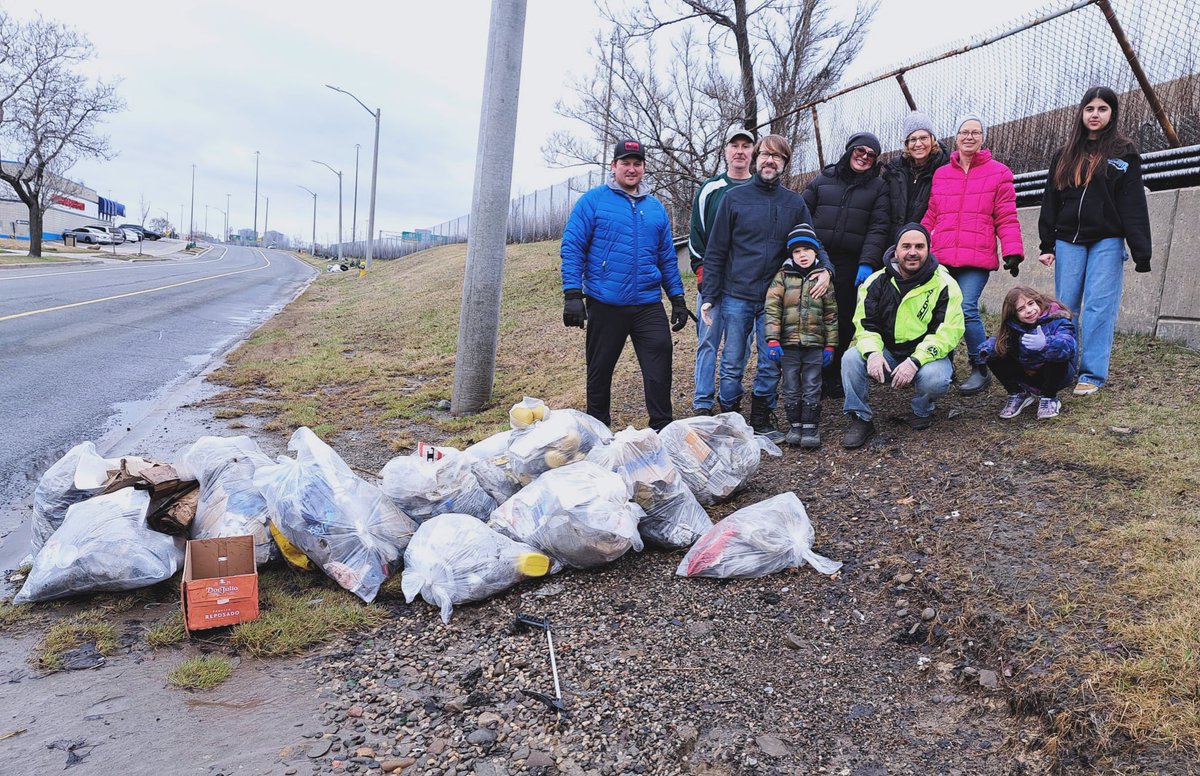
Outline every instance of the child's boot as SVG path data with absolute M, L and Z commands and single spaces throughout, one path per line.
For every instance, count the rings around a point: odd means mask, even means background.
M 789 425 L 789 429 L 785 438 L 785 442 L 791 446 L 799 446 L 802 442 L 802 431 L 801 427 L 802 419 L 802 406 L 798 404 L 795 404 L 786 406 L 786 412 Z
M 819 430 L 819 422 L 821 411 L 820 404 L 805 403 L 801 409 L 800 446 L 806 449 L 814 449 L 820 447 L 821 441 Z

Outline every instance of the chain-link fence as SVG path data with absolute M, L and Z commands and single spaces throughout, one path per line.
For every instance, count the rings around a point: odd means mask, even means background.
M 915 108 L 930 115 L 947 149 L 953 149 L 957 117 L 968 112 L 981 116 L 987 128 L 986 147 L 1017 174 L 1045 170 L 1052 152 L 1063 144 L 1075 119 L 1078 100 L 1089 86 L 1106 85 L 1121 95 L 1121 127 L 1134 138 L 1142 152 L 1200 145 L 1200 0 L 1075 0 L 1058 2 L 998 30 L 969 39 L 946 52 L 914 57 L 905 64 L 797 108 L 808 117 L 802 137 L 796 137 L 791 179 L 794 186 L 806 183 L 822 166 L 837 160 L 848 136 L 863 129 L 879 135 L 886 154 L 899 152 L 904 117 Z M 607 171 L 595 170 L 512 200 L 508 229 L 510 243 L 560 238 L 571 208 L 583 192 L 607 180 Z M 390 259 L 440 244 L 467 241 L 470 217 L 465 215 L 418 232 L 411 238 L 376 242 L 375 257 Z M 665 201 L 676 237 L 686 236 L 690 202 Z M 1151 186 L 1180 185 L 1180 176 L 1162 175 Z M 1193 169 L 1199 149 L 1183 163 L 1165 165 Z M 961 19 L 932 19 L 930 24 L 962 24 Z M 927 14 L 919 4 L 913 4 L 913 14 Z M 908 40 L 896 40 L 895 50 L 903 50 Z

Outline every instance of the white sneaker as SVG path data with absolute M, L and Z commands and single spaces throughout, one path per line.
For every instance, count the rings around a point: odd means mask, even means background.
M 1062 403 L 1057 398 L 1042 397 L 1039 401 L 1037 413 L 1037 419 L 1042 420 L 1057 417 Z
M 1000 411 L 999 416 L 1005 419 L 1013 418 L 1020 414 L 1025 408 L 1029 406 L 1035 401 L 1035 397 L 1027 393 L 1023 392 L 1022 393 L 1010 394 L 1007 399 L 1006 403 Z
M 1095 384 L 1082 381 L 1079 381 L 1072 392 L 1076 396 L 1088 396 L 1097 392 L 1100 388 L 1100 386 Z

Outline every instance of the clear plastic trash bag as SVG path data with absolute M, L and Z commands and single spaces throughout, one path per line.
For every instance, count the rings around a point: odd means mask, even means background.
M 643 545 L 637 526 L 643 510 L 629 501 L 629 488 L 618 474 L 586 461 L 581 461 L 548 471 L 496 509 L 487 523 L 490 527 L 514 539 L 531 545 L 564 565 L 579 568 L 589 568 L 613 561 L 632 548 L 641 552 Z
M 633 495 L 633 500 L 647 513 L 638 524 L 640 534 L 647 543 L 669 549 L 683 549 L 689 547 L 713 526 L 712 521 L 682 479 L 654 430 L 628 428 L 615 434 L 610 443 L 593 447 L 586 459 L 622 476 Z
M 520 489 L 521 485 L 509 471 L 507 453 L 508 443 L 513 432 L 511 429 L 493 435 L 465 449 L 462 453 L 472 459 L 472 470 L 483 488 L 495 501 L 497 505 L 502 504 Z
M 514 430 L 510 438 L 507 453 L 510 472 L 519 483 L 526 485 L 545 472 L 583 460 L 586 455 L 594 446 L 611 440 L 612 434 L 608 428 L 592 417 L 574 409 L 558 409 L 546 415 L 544 420 L 537 421 L 526 427 Z
M 97 496 L 69 506 L 62 524 L 38 551 L 27 580 L 13 600 L 14 605 L 92 592 L 129 590 L 148 586 L 169 579 L 183 567 L 185 539 L 160 533 L 149 528 L 146 517 L 151 495 L 146 491 L 123 488 L 112 493 Z
M 274 465 L 254 440 L 245 436 L 225 437 L 205 436 L 177 452 L 173 464 L 181 479 L 195 479 L 201 484 L 196 516 L 190 526 L 191 537 L 197 539 L 250 535 L 254 538 L 256 564 L 263 565 L 280 556 L 279 550 L 272 538 L 268 524 L 270 513 L 266 501 L 252 480 L 257 467 Z
M 496 502 L 484 489 L 472 469 L 474 459 L 452 448 L 437 448 L 442 457 L 432 462 L 416 455 L 399 456 L 387 462 L 381 471 L 383 492 L 418 522 L 448 512 L 472 515 L 480 520 L 486 520 L 497 506 Z
M 669 424 L 659 433 L 659 437 L 686 484 L 701 504 L 714 504 L 726 500 L 744 487 L 759 467 L 762 452 L 777 456 L 783 455 L 778 446 L 764 436 L 757 436 L 739 413 L 723 413 L 715 416 L 699 416 L 677 420 Z
M 31 527 L 32 534 L 31 551 L 35 556 L 45 542 L 62 523 L 70 506 L 99 494 L 106 479 L 108 470 L 120 468 L 120 459 L 107 459 L 99 455 L 93 442 L 85 441 L 71 448 L 42 474 L 33 496 L 34 514 Z
M 401 585 L 406 601 L 411 603 L 419 593 L 429 604 L 439 607 L 443 622 L 449 623 L 454 605 L 485 599 L 510 587 L 527 578 L 543 576 L 549 571 L 550 558 L 529 545 L 515 541 L 493 530 L 472 515 L 445 513 L 433 517 L 421 524 L 405 551 Z
M 275 465 L 259 467 L 254 474 L 254 483 L 264 497 L 271 512 L 271 520 L 286 539 L 298 548 L 336 582 L 368 603 L 374 600 L 381 585 L 394 571 L 417 526 L 415 522 L 373 485 L 358 477 L 338 455 L 309 429 L 302 427 L 295 431 L 287 447 L 296 453 L 296 461 L 280 455 Z
M 693 546 L 681 561 L 676 572 L 679 576 L 729 578 L 752 578 L 764 576 L 789 568 L 802 566 L 807 562 L 822 574 L 833 574 L 841 568 L 841 562 L 831 560 L 812 551 L 815 538 L 814 529 L 800 500 L 793 492 L 787 492 L 738 510 L 718 523 Z

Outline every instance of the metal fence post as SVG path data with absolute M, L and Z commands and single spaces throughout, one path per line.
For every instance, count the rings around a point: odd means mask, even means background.
M 1109 0 L 1097 0 L 1097 4 L 1102 11 L 1129 64 L 1131 69 L 1143 92 L 1171 147 L 1180 147 L 1181 143 L 1172 124 L 1139 62 L 1137 55 L 1119 23 Z
M 915 111 L 917 107 L 904 78 L 904 74 L 902 73 L 897 73 L 896 78 L 910 110 Z

